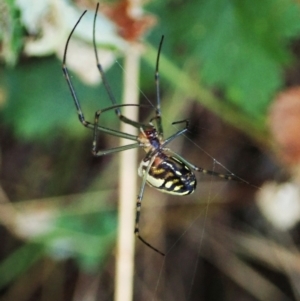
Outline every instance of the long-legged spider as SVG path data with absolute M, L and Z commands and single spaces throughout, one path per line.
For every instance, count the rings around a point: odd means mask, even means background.
M 143 243 L 161 255 L 166 255 L 141 238 L 139 228 L 139 224 L 142 200 L 146 183 L 162 192 L 175 195 L 187 195 L 193 193 L 196 187 L 197 182 L 194 171 L 219 177 L 228 180 L 236 179 L 233 174 L 225 175 L 198 167 L 188 161 L 178 154 L 166 147 L 173 140 L 187 132 L 189 123 L 187 119 L 171 123 L 176 124 L 184 123 L 185 127 L 164 140 L 160 103 L 159 70 L 159 59 L 164 37 L 162 36 L 159 46 L 156 62 L 155 77 L 156 93 L 157 97 L 155 111 L 155 116 L 146 124 L 134 121 L 122 115 L 120 109 L 124 104 L 118 104 L 113 94 L 100 63 L 96 47 L 95 34 L 95 28 L 96 20 L 99 4 L 97 4 L 93 25 L 93 43 L 97 67 L 110 100 L 112 102 L 112 106 L 96 111 L 94 122 L 86 121 L 68 71 L 66 64 L 67 51 L 69 42 L 76 28 L 86 11 L 84 11 L 70 33 L 65 46 L 62 69 L 70 90 L 78 115 L 80 122 L 86 127 L 93 130 L 92 154 L 97 157 L 139 147 L 144 149 L 146 154 L 139 167 L 138 172 L 139 176 L 142 177 L 142 181 L 136 204 L 136 216 L 134 233 Z M 99 123 L 99 118 L 102 113 L 110 110 L 114 110 L 117 116 L 121 121 L 139 129 L 139 135 L 137 136 L 101 126 Z M 97 139 L 99 131 L 107 134 L 128 139 L 136 142 L 135 143 L 103 150 L 98 150 Z M 155 126 L 152 122 L 155 121 Z

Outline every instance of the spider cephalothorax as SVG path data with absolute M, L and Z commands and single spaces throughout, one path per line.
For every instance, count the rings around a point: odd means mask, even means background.
M 121 114 L 120 108 L 127 105 L 118 104 L 106 79 L 102 66 L 99 61 L 96 47 L 95 34 L 95 26 L 97 13 L 99 4 L 97 4 L 94 20 L 93 35 L 93 41 L 97 67 L 109 97 L 112 103 L 112 106 L 96 111 L 94 122 L 86 121 L 83 113 L 66 65 L 66 60 L 68 45 L 74 31 L 86 11 L 81 16 L 72 30 L 67 40 L 65 48 L 62 69 L 75 104 L 80 122 L 86 127 L 93 130 L 92 154 L 97 157 L 130 149 L 139 147 L 143 148 L 146 154 L 139 167 L 138 173 L 142 178 L 142 184 L 138 195 L 136 209 L 136 219 L 134 232 L 139 239 L 148 246 L 160 254 L 165 254 L 152 246 L 141 237 L 139 230 L 139 224 L 142 200 L 146 183 L 162 192 L 175 195 L 187 195 L 192 193 L 196 187 L 196 179 L 194 171 L 200 172 L 229 180 L 237 178 L 232 174 L 226 175 L 204 169 L 196 166 L 191 163 L 178 154 L 166 147 L 173 140 L 187 132 L 188 128 L 188 120 L 176 121 L 172 124 L 178 124 L 185 123 L 185 127 L 164 140 L 160 104 L 159 74 L 158 70 L 160 54 L 164 37 L 162 36 L 159 46 L 156 64 L 155 74 L 156 92 L 157 97 L 155 111 L 155 117 L 153 117 L 148 125 L 129 119 Z M 137 136 L 122 132 L 99 125 L 99 118 L 102 113 L 110 110 L 114 110 L 118 118 L 123 122 L 132 125 L 140 130 L 140 134 Z M 100 132 L 134 141 L 134 143 L 105 150 L 98 150 L 97 137 Z M 156 127 L 151 123 L 154 119 L 156 122 Z
M 161 143 L 162 143 L 161 139 L 158 135 L 157 131 L 154 126 L 150 124 L 150 125 L 145 128 L 145 130 L 142 126 L 140 129 L 140 133 L 138 137 L 138 140 L 141 144 L 141 146 L 145 151 L 147 153 L 151 152 L 149 151 L 154 151 L 160 148 Z

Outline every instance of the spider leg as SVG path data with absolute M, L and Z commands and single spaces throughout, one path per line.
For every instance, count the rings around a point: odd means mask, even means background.
M 63 65 L 62 69 L 66 80 L 70 89 L 74 103 L 76 107 L 79 120 L 83 126 L 84 126 L 90 129 L 95 129 L 95 122 L 94 124 L 88 121 L 86 121 L 77 96 L 73 85 L 70 77 L 68 69 L 66 65 L 66 56 L 65 57 L 64 55 Z M 96 126 L 97 130 L 116 136 L 129 139 L 132 140 L 137 140 L 137 136 L 132 135 L 115 130 L 106 128 L 97 124 Z M 113 108 L 111 107 L 105 109 L 101 111 L 103 112 Z M 66 55 L 67 46 L 67 44 L 66 43 L 65 54 Z M 118 107 L 122 106 L 126 106 L 124 105 L 117 105 Z
M 81 107 L 74 88 L 71 81 L 67 68 L 65 64 L 65 60 L 64 58 L 63 70 L 65 77 L 70 89 L 77 111 L 80 122 L 86 127 L 90 129 L 94 130 L 94 137 L 92 147 L 92 152 L 94 156 L 100 156 L 116 152 L 124 151 L 125 150 L 139 147 L 140 145 L 138 142 L 136 143 L 101 151 L 97 150 L 97 137 L 99 131 L 104 132 L 111 135 L 132 140 L 137 141 L 137 136 L 126 133 L 112 129 L 107 128 L 99 125 L 98 122 L 101 113 L 119 107 L 124 106 L 128 106 L 128 104 L 117 105 L 100 110 L 95 113 L 96 117 L 93 125 L 91 122 L 85 120 L 84 115 L 81 109 Z
M 94 131 L 92 147 L 92 154 L 97 157 L 109 154 L 139 147 L 141 146 L 139 142 L 123 146 L 121 146 L 113 148 L 106 150 L 98 150 L 97 142 L 98 140 L 98 135 L 99 131 L 103 131 L 104 127 L 98 125 L 101 113 L 114 109 L 125 106 L 140 106 L 138 105 L 122 104 L 120 105 L 114 105 L 105 109 L 96 111 L 95 116 L 94 125 L 93 127 Z M 131 140 L 138 141 L 138 137 L 137 136 L 122 132 L 106 128 L 105 127 L 105 131 L 108 132 L 113 135 Z
M 112 148 L 111 148 L 107 150 L 96 150 L 97 147 L 95 142 L 93 140 L 92 153 L 95 157 L 97 157 L 107 155 L 113 153 L 124 151 L 126 150 L 140 147 L 140 145 L 139 143 L 135 143 L 123 146 Z
M 91 128 L 95 128 L 90 122 L 86 121 L 84 115 L 82 111 L 81 106 L 71 79 L 69 73 L 68 69 L 66 65 L 66 61 L 68 46 L 71 38 L 76 28 L 80 22 L 82 18 L 87 11 L 84 11 L 76 23 L 68 37 L 64 51 L 63 61 L 62 68 L 64 75 L 68 85 L 77 110 L 78 117 L 81 123 L 86 127 Z M 102 76 L 103 83 L 112 102 L 115 107 L 115 111 L 120 119 L 125 122 L 130 124 L 138 128 L 145 127 L 143 124 L 133 121 L 121 115 L 119 107 L 123 105 L 117 105 L 116 101 L 109 85 L 104 74 L 101 64 L 99 63 L 98 56 L 96 49 L 95 36 L 95 25 L 98 7 L 100 6 L 98 2 L 97 7 L 95 14 L 94 22 L 93 35 L 94 48 L 97 61 L 97 66 L 100 72 L 101 78 Z M 102 130 L 109 133 L 118 132 L 116 131 L 108 131 L 103 127 L 98 126 L 99 130 Z M 120 135 L 119 137 L 125 137 Z M 112 107 L 108 108 L 109 109 Z M 132 139 L 135 140 L 137 139 Z
M 142 183 L 141 186 L 137 200 L 136 207 L 136 214 L 135 227 L 134 232 L 137 237 L 146 245 L 153 250 L 162 255 L 165 256 L 165 254 L 160 251 L 156 248 L 154 247 L 142 238 L 140 234 L 139 228 L 139 224 L 141 209 L 142 201 L 144 193 L 146 182 L 147 176 L 152 165 L 156 157 L 156 153 L 155 155 L 153 155 L 145 172 L 142 179 Z
M 168 148 L 164 148 L 164 151 L 166 151 L 179 160 L 195 171 L 221 178 L 227 180 L 241 181 L 239 178 L 232 173 L 230 174 L 224 174 L 202 168 L 195 165 L 191 163 L 185 159 L 180 155 L 176 153 Z
M 186 123 L 186 125 L 184 129 L 178 131 L 172 135 L 168 138 L 162 143 L 161 148 L 165 148 L 163 147 L 168 144 L 179 136 L 183 134 L 188 131 L 189 122 L 186 118 L 186 120 L 177 121 L 172 123 L 173 124 Z
M 155 77 L 156 93 L 157 104 L 156 105 L 156 115 L 152 120 L 156 118 L 158 135 L 163 138 L 163 129 L 161 117 L 161 113 L 160 96 L 160 86 L 159 67 L 159 63 L 160 55 L 164 38 L 164 35 L 162 35 L 159 46 L 156 63 Z
M 107 80 L 102 66 L 99 60 L 96 44 L 95 34 L 96 20 L 98 10 L 99 6 L 99 2 L 97 4 L 94 17 L 93 28 L 93 43 L 96 61 L 97 67 L 99 71 L 101 78 L 106 90 L 109 97 L 113 105 L 117 105 L 117 102 L 115 97 Z M 121 114 L 120 108 L 116 107 L 115 112 L 117 116 L 120 120 L 137 128 L 144 128 L 147 126 L 143 124 L 130 119 Z
M 86 12 L 85 10 L 75 25 L 70 34 L 67 40 L 66 45 L 64 51 L 63 62 L 62 69 L 66 80 L 68 85 L 73 99 L 77 110 L 78 117 L 80 121 L 84 126 L 89 127 L 89 125 L 90 123 L 85 120 L 84 115 L 83 113 L 78 99 L 74 88 L 71 80 L 69 74 L 66 64 L 66 58 L 68 46 L 70 40 L 72 35 L 80 21 Z
M 64 76 L 66 80 L 70 90 L 75 106 L 77 110 L 78 117 L 81 123 L 86 127 L 92 129 L 94 129 L 94 125 L 90 122 L 86 121 L 78 98 L 70 76 L 69 73 L 66 63 L 67 53 L 69 42 L 77 26 L 80 22 L 82 18 L 87 11 L 85 10 L 80 17 L 76 23 L 68 37 L 65 47 L 64 52 L 62 68 Z M 104 130 L 105 132 L 105 128 L 101 128 Z
M 186 123 L 186 127 L 184 128 L 188 128 L 189 124 L 189 120 L 187 119 L 182 120 L 173 122 L 172 121 L 172 125 L 183 123 Z
M 107 111 L 114 109 L 119 111 L 119 107 L 128 106 L 137 106 L 133 105 L 123 104 L 119 105 L 115 104 L 112 106 L 96 112 L 96 117 L 93 125 L 90 121 L 86 121 L 78 98 L 70 76 L 68 69 L 66 65 L 66 61 L 67 53 L 69 42 L 77 26 L 86 12 L 85 10 L 76 23 L 69 36 L 67 40 L 64 52 L 62 69 L 66 80 L 70 90 L 75 106 L 77 110 L 78 117 L 81 123 L 86 127 L 94 130 L 94 138 L 92 148 L 92 153 L 96 156 L 100 156 L 129 149 L 135 148 L 141 146 L 138 142 L 136 143 L 114 148 L 113 149 L 101 151 L 97 150 L 97 132 L 101 131 L 111 135 L 132 140 L 137 141 L 137 136 L 128 134 L 101 126 L 98 124 L 98 120 L 101 113 Z
M 98 122 L 99 117 L 101 113 L 109 110 L 114 109 L 125 106 L 139 106 L 141 105 L 129 104 L 121 104 L 112 106 L 96 112 L 97 118 L 96 120 L 96 117 L 93 125 L 90 121 L 86 121 L 77 96 L 73 85 L 66 64 L 66 57 L 64 57 L 63 65 L 62 69 L 66 80 L 70 89 L 74 103 L 76 107 L 79 120 L 84 126 L 95 131 L 101 131 L 111 135 L 132 140 L 137 141 L 137 136 L 104 127 L 99 125 Z M 66 44 L 66 49 L 64 50 L 67 50 L 67 46 Z

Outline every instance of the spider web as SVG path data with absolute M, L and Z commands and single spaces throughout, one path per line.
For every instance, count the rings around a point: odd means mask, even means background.
M 152 279 L 153 293 L 144 298 L 155 300 L 166 300 L 165 283 L 166 279 L 175 278 L 165 271 L 173 268 L 173 273 L 181 274 L 184 279 L 181 291 L 181 298 L 175 292 L 170 300 L 174 300 L 175 296 L 180 300 L 197 300 L 197 294 L 209 294 L 203 289 L 197 289 L 197 284 L 199 280 L 199 270 L 203 269 L 203 265 L 214 265 L 221 270 L 221 275 L 225 275 L 239 283 L 238 277 L 234 273 L 230 274 L 228 267 L 217 259 L 219 248 L 221 256 L 224 252 L 232 261 L 239 265 L 234 253 L 227 252 L 228 242 L 224 251 L 219 247 L 223 238 L 219 234 L 215 237 L 215 231 L 222 232 L 230 237 L 238 223 L 235 216 L 241 206 L 253 208 L 253 202 L 256 191 L 268 171 L 264 170 L 259 164 L 267 159 L 249 139 L 225 124 L 212 114 L 187 100 L 179 100 L 186 103 L 181 109 L 178 116 L 171 113 L 164 105 L 165 97 L 162 101 L 162 116 L 165 133 L 165 139 L 181 127 L 171 126 L 172 122 L 188 117 L 191 121 L 191 128 L 187 134 L 171 143 L 169 147 L 193 164 L 215 172 L 234 175 L 240 182 L 234 181 L 221 181 L 216 177 L 196 173 L 198 180 L 198 187 L 192 196 L 184 197 L 177 197 L 171 196 L 166 202 L 166 196 L 147 187 L 144 197 L 143 206 L 143 214 L 144 220 L 141 224 L 142 228 L 149 226 L 155 234 L 159 236 L 157 228 L 153 230 L 154 224 L 160 227 L 161 223 L 157 221 L 157 216 L 167 215 L 177 205 L 180 211 L 186 212 L 185 207 L 194 206 L 196 207 L 189 221 L 186 221 L 180 229 L 168 235 L 172 237 L 166 247 L 166 256 L 156 270 L 157 280 Z M 184 258 L 192 263 L 188 272 L 182 269 L 182 255 L 179 251 L 180 259 L 173 255 L 183 248 L 181 244 L 186 244 L 185 254 L 193 254 L 193 259 Z M 157 205 L 157 201 L 153 204 L 153 198 L 167 206 L 166 212 L 154 209 Z M 155 105 L 139 88 L 141 94 L 150 105 Z M 181 217 L 178 213 L 174 223 L 180 224 Z M 174 97 L 175 101 L 167 106 L 172 107 L 178 98 Z M 249 287 L 242 282 L 241 286 L 249 290 Z M 247 265 L 242 265 L 241 270 L 247 270 Z M 213 248 L 214 257 L 210 253 L 209 248 Z M 225 217 L 231 220 L 226 222 L 221 219 Z M 187 198 L 193 199 L 190 204 Z M 144 250 L 147 255 L 150 250 Z M 204 194 L 197 193 L 204 190 Z M 154 214 L 148 213 L 154 210 Z M 171 217 L 171 223 L 175 220 Z M 224 224 L 224 230 L 220 230 Z M 254 271 L 250 271 L 251 277 Z M 272 165 L 270 159 L 268 164 Z M 254 168 L 258 164 L 258 169 Z
M 205 175 L 197 174 L 198 182 L 198 187 L 195 193 L 187 198 L 173 196 L 167 200 L 165 195 L 146 186 L 144 198 L 141 226 L 143 234 L 147 234 L 147 240 L 155 246 L 163 246 L 167 254 L 165 258 L 155 259 L 156 254 L 147 248 L 143 252 L 143 256 L 150 257 L 154 264 L 149 266 L 141 264 L 136 260 L 136 274 L 139 270 L 140 265 L 144 271 L 143 283 L 150 289 L 146 293 L 142 290 L 143 299 L 156 300 L 198 300 L 200 295 L 204 299 L 210 300 L 214 294 L 214 287 L 210 282 L 207 286 L 206 274 L 209 278 L 212 272 L 218 275 L 211 279 L 213 282 L 220 277 L 230 283 L 235 282 L 235 290 L 245 289 L 245 295 L 252 300 L 265 300 L 264 293 L 269 290 L 289 300 L 280 282 L 273 284 L 238 256 L 239 252 L 245 253 L 241 241 L 254 239 L 253 245 L 258 244 L 257 240 L 265 239 L 263 247 L 269 254 L 273 250 L 265 248 L 269 243 L 265 236 L 267 230 L 269 237 L 274 238 L 274 234 L 255 207 L 255 192 L 260 189 L 261 183 L 274 174 L 276 167 L 270 158 L 260 151 L 258 147 L 249 139 L 222 122 L 216 117 L 196 104 L 192 105 L 190 100 L 171 95 L 171 102 L 166 95 L 162 101 L 162 115 L 166 138 L 178 130 L 172 123 L 187 117 L 191 120 L 191 128 L 189 132 L 171 143 L 170 148 L 192 163 L 215 172 L 235 175 L 241 181 L 220 181 L 214 177 Z M 139 89 L 147 103 L 154 107 L 154 97 L 148 97 Z M 163 241 L 159 237 L 159 231 L 167 228 L 167 238 Z M 177 115 L 171 110 L 182 101 Z M 194 206 L 193 214 L 187 214 L 186 208 Z M 262 227 L 257 230 L 257 220 L 262 223 Z M 260 232 L 258 236 L 250 237 L 256 231 Z M 255 251 L 255 247 L 251 246 L 251 257 Z M 260 292 L 256 288 L 260 285 L 264 286 Z M 217 299 L 222 300 L 223 296 L 219 295 Z M 174 217 L 175 206 L 178 210 Z M 261 255 L 254 255 L 255 260 Z M 167 282 L 172 288 L 166 287 Z M 200 279 L 201 286 L 197 287 Z M 164 215 L 168 216 L 164 221 Z
M 173 197 L 165 199 L 169 196 L 146 186 L 142 212 L 141 231 L 145 238 L 155 246 L 167 252 L 167 257 L 163 258 L 137 241 L 136 246 L 137 250 L 135 274 L 136 295 L 142 300 L 225 300 L 241 300 L 241 289 L 246 290 L 241 279 L 234 278 L 233 272 L 248 276 L 248 281 L 260 289 L 264 282 L 257 274 L 254 279 L 244 265 L 241 269 L 236 253 L 246 255 L 244 244 L 250 251 L 249 241 L 251 237 L 247 236 L 246 228 L 264 223 L 255 211 L 254 198 L 255 187 L 243 182 L 221 181 L 217 178 L 197 173 L 198 186 L 194 194 L 186 197 Z M 188 134 L 173 141 L 170 147 L 192 163 L 210 170 L 223 173 L 233 173 L 251 184 L 258 186 L 266 176 L 265 158 L 247 138 L 230 128 L 200 106 L 184 98 L 179 99 L 185 104 L 177 115 L 171 112 L 169 106 L 173 108 L 178 99 L 172 96 L 162 98 L 162 111 L 166 138 L 177 130 L 176 126 L 171 125 L 173 121 L 189 118 L 192 123 Z M 90 156 L 91 136 L 89 131 L 81 152 L 76 150 L 77 143 L 68 144 L 65 149 L 69 158 L 70 149 L 75 159 L 72 163 L 73 169 L 62 169 L 74 174 L 72 183 L 75 193 L 82 192 L 84 186 L 76 187 L 80 180 L 99 172 L 107 162 L 116 160 L 117 156 L 95 160 Z M 9 172 L 21 170 L 31 162 L 38 166 L 40 170 L 49 163 L 44 156 L 50 150 L 34 151 L 32 161 L 27 158 L 30 147 L 12 147 L 8 145 L 3 153 L 3 169 L 6 176 Z M 111 170 L 95 184 L 95 197 L 87 196 L 85 204 L 95 204 L 95 208 L 102 200 L 105 190 L 100 191 L 103 180 L 109 186 L 116 175 L 117 164 L 113 165 Z M 44 186 L 24 185 L 28 179 L 28 173 L 24 172 L 26 179 L 21 188 L 27 187 L 31 196 L 39 193 L 44 194 Z M 111 272 L 113 268 L 109 261 L 106 265 L 103 277 L 113 283 Z M 270 258 L 273 253 L 265 245 L 257 247 L 260 253 Z M 80 157 L 85 162 L 90 160 L 90 167 L 81 169 L 82 165 L 76 165 Z M 76 214 L 71 226 L 72 232 L 76 226 L 81 230 L 78 224 L 79 218 Z M 93 222 L 88 224 L 88 228 L 94 227 L 97 234 L 100 230 Z M 221 296 L 213 297 L 220 287 L 225 294 Z M 107 213 L 100 215 L 95 209 L 95 216 L 105 219 Z M 66 159 L 54 160 L 61 157 L 54 157 L 53 162 L 57 161 L 59 166 Z M 70 103 L 71 118 L 75 119 L 74 109 Z M 91 104 L 88 99 L 83 105 L 84 109 Z M 103 290 L 107 290 L 106 281 L 102 280 Z M 225 289 L 224 283 L 228 284 L 232 292 Z M 247 294 L 247 300 L 258 300 L 249 297 L 252 293 Z M 154 98 L 150 97 L 145 101 L 152 103 Z M 120 85 L 117 79 L 111 86 Z M 115 201 L 114 197 L 108 196 L 109 201 Z M 166 232 L 166 239 L 159 232 Z M 12 194 L 12 199 L 21 199 Z M 86 234 L 83 238 L 85 242 L 88 238 Z M 112 300 L 109 296 L 102 300 Z M 60 178 L 58 187 L 62 187 Z M 112 195 L 110 190 L 105 194 Z M 145 154 L 141 150 L 140 157 Z M 87 114 L 89 119 L 94 117 Z M 24 150 L 20 156 L 20 149 Z M 66 191 L 60 193 L 65 196 Z M 115 138 L 112 143 L 118 142 Z M 242 230 L 244 235 L 239 235 Z M 4 136 L 3 141 L 8 139 Z M 132 177 L 137 178 L 136 174 Z M 234 291 L 237 295 L 233 296 Z

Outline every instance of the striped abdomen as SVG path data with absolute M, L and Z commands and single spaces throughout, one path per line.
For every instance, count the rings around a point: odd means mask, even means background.
M 196 178 L 194 174 L 189 167 L 182 162 L 176 158 L 172 156 L 168 156 L 164 154 L 158 154 L 150 168 L 148 175 L 146 180 L 148 185 L 157 189 L 163 192 L 176 195 L 186 195 L 190 194 L 195 190 L 196 186 Z M 138 172 L 140 177 L 144 176 L 150 161 L 145 161 L 143 160 L 140 164 Z

